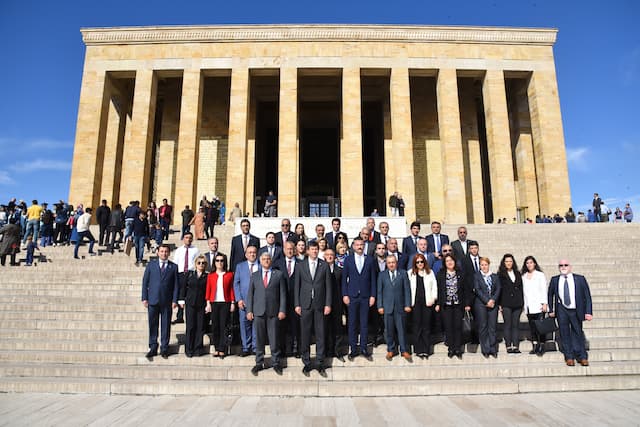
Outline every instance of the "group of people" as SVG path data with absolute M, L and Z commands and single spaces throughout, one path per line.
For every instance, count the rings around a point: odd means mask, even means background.
M 546 316 L 557 317 L 566 365 L 588 365 L 581 322 L 592 319 L 591 297 L 586 279 L 574 273 L 568 260 L 559 261 L 559 274 L 548 283 L 535 258 L 527 255 L 520 270 L 513 255 L 504 254 L 496 273 L 491 272 L 489 259 L 480 255 L 478 242 L 468 239 L 466 226 L 458 227 L 458 240 L 450 242 L 438 222 L 431 223 L 431 235 L 419 236 L 421 223 L 411 223 L 410 234 L 402 240 L 402 253 L 397 239 L 388 235 L 389 225 L 382 221 L 376 230 L 375 218 L 370 217 L 350 245 L 339 218 L 332 219 L 332 230 L 326 234 L 322 225 L 316 227 L 316 236 L 308 238 L 299 226 L 292 233 L 290 219 L 282 219 L 280 231 L 265 234 L 266 245 L 260 247 L 260 239 L 250 233 L 250 221 L 241 219 L 241 233 L 232 239 L 229 257 L 219 252 L 217 238 L 211 237 L 208 242 L 209 251 L 202 255 L 193 244 L 193 236 L 187 232 L 171 263 L 168 246 L 162 246 L 157 259 L 147 265 L 143 279 L 142 302 L 149 310 L 149 359 L 158 354 L 158 322 L 163 322 L 159 351 L 164 358 L 169 356 L 170 324 L 185 322 L 182 308 L 186 314 L 186 335 L 185 352 L 188 357 L 204 355 L 203 334 L 210 327 L 216 357 L 226 357 L 231 349 L 226 327 L 234 315 L 238 315 L 242 357 L 255 354 L 254 376 L 265 368 L 265 347 L 268 341 L 271 352 L 271 367 L 281 375 L 284 357 L 300 357 L 304 363 L 302 373 L 307 377 L 313 369 L 326 376 L 325 358 L 352 359 L 360 356 L 372 361 L 370 345 L 387 344 L 386 359 L 391 360 L 398 355 L 411 363 L 413 356 L 426 359 L 432 354 L 437 335 L 442 333 L 449 357 L 463 358 L 463 322 L 468 313 L 473 315 L 482 354 L 488 358 L 498 355 L 497 320 L 500 311 L 504 320 L 504 339 L 507 353 L 520 353 L 519 318 L 525 309 L 531 330 L 532 354 L 543 355 L 545 338 L 536 324 Z M 316 347 L 314 362 L 309 351 L 314 336 Z M 171 323 L 172 308 L 179 308 L 176 319 Z

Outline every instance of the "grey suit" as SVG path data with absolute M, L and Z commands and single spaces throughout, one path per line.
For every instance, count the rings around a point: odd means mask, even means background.
M 395 270 L 395 279 L 391 281 L 391 272 L 387 270 L 380 273 L 377 280 L 378 295 L 377 304 L 378 309 L 383 308 L 384 312 L 385 328 L 387 344 L 387 352 L 396 352 L 396 344 L 394 340 L 394 335 L 397 331 L 397 335 L 401 352 L 408 352 L 408 348 L 405 330 L 405 319 L 406 315 L 403 308 L 411 306 L 411 293 L 409 279 L 405 270 Z
M 270 277 L 267 285 L 265 288 L 263 281 L 264 270 L 253 273 L 251 277 L 247 297 L 247 313 L 253 313 L 254 317 L 253 323 L 256 339 L 256 365 L 262 365 L 264 362 L 264 351 L 267 335 L 269 340 L 272 358 L 272 366 L 279 366 L 281 351 L 278 345 L 279 341 L 278 312 L 286 313 L 287 288 L 285 276 L 280 270 L 270 269 Z
M 318 367 L 322 368 L 325 354 L 325 325 L 324 306 L 332 307 L 332 282 L 329 266 L 322 260 L 316 258 L 316 269 L 315 274 L 312 278 L 310 267 L 310 260 L 299 262 L 295 271 L 294 302 L 294 307 L 301 307 L 301 354 L 304 365 L 310 368 L 310 348 L 312 331 L 316 338 L 316 354 Z

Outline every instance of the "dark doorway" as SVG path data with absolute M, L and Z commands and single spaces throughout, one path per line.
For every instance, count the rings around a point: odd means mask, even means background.
M 339 199 L 339 129 L 337 125 L 332 128 L 304 128 L 301 133 L 300 150 L 300 180 L 301 216 L 325 216 L 338 215 L 335 202 Z
M 263 201 L 255 208 L 257 212 L 262 212 L 265 197 L 271 189 L 277 196 L 278 185 L 278 102 L 258 102 L 256 109 L 256 129 L 255 152 L 254 189 L 255 196 Z
M 385 191 L 384 144 L 384 124 L 383 107 L 382 102 L 376 101 L 364 102 L 362 108 L 362 125 L 363 159 L 364 203 L 364 215 L 369 215 L 375 207 L 381 216 L 386 214 Z

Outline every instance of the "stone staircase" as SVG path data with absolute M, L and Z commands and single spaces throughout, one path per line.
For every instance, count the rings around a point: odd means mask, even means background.
M 495 271 L 503 254 L 510 251 L 520 264 L 526 255 L 534 254 L 550 279 L 560 256 L 570 258 L 575 271 L 587 277 L 593 294 L 594 320 L 584 324 L 590 347 L 590 367 L 565 367 L 560 352 L 548 352 L 541 358 L 528 354 L 529 343 L 521 342 L 522 355 L 507 355 L 501 343 L 498 359 L 485 359 L 470 345 L 462 360 L 448 359 L 443 344 L 436 345 L 434 355 L 427 360 L 414 359 L 412 365 L 397 357 L 392 363 L 384 359 L 384 345 L 375 349 L 373 362 L 358 358 L 352 362 L 331 361 L 327 379 L 314 372 L 307 378 L 300 373 L 302 366 L 300 359 L 289 358 L 282 378 L 270 370 L 262 371 L 257 379 L 250 374 L 253 358 L 228 357 L 223 360 L 207 356 L 189 359 L 184 356 L 184 347 L 178 344 L 178 336 L 184 333 L 183 324 L 172 327 L 172 344 L 178 353 L 165 360 L 158 357 L 151 363 L 145 358 L 147 335 L 146 313 L 140 302 L 140 284 L 143 268 L 134 266 L 134 259 L 118 252 L 74 261 L 71 248 L 61 247 L 42 249 L 50 261 L 33 267 L 3 267 L 0 274 L 0 392 L 30 392 L 163 395 L 352 396 L 401 396 L 523 393 L 528 392 L 639 389 L 640 385 L 640 275 L 636 254 L 640 253 L 640 227 L 636 224 L 547 224 L 543 225 L 469 225 L 469 237 L 480 242 L 481 254 L 490 257 Z M 221 250 L 227 252 L 233 231 L 232 226 L 216 228 Z M 444 226 L 444 232 L 455 238 L 456 226 Z M 524 338 L 527 328 L 523 315 L 521 326 Z M 206 242 L 200 240 L 197 246 L 206 251 Z M 170 240 L 179 245 L 177 233 Z M 84 246 L 79 253 L 87 254 Z

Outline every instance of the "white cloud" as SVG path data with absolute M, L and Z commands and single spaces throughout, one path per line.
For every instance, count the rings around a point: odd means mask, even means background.
M 15 184 L 15 182 L 11 177 L 8 172 L 4 171 L 0 171 L 0 185 L 11 185 Z
M 566 151 L 567 160 L 569 167 L 573 168 L 580 171 L 587 171 L 587 158 L 590 152 L 589 147 L 577 147 L 575 148 L 567 148 Z
M 61 171 L 71 170 L 71 162 L 65 161 L 56 160 L 40 159 L 36 159 L 32 161 L 17 162 L 10 166 L 10 169 L 19 172 L 30 172 L 46 170 Z
M 60 140 L 49 138 L 27 138 L 5 137 L 0 137 L 0 146 L 3 146 L 7 148 L 18 149 L 22 152 L 30 152 L 48 150 L 71 149 L 73 146 L 73 141 L 65 140 Z

